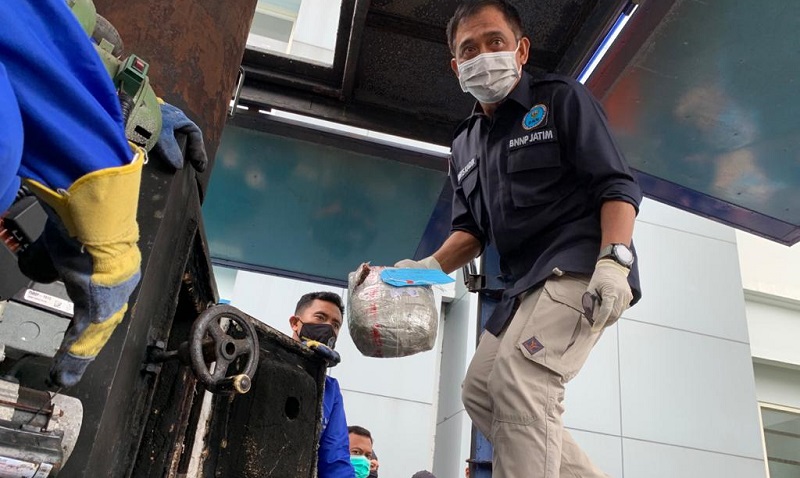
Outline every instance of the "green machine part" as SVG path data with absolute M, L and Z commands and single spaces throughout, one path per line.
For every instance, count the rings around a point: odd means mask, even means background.
M 149 151 L 155 146 L 161 131 L 162 121 L 160 105 L 147 75 L 149 64 L 139 57 L 132 54 L 123 60 L 115 54 L 115 49 L 121 50 L 121 46 L 113 43 L 114 38 L 95 38 L 95 48 L 116 87 L 125 119 L 125 131 L 127 139 Z M 88 36 L 92 37 L 98 24 L 108 23 L 97 14 L 92 0 L 66 0 L 69 6 Z
M 149 64 L 136 55 L 132 54 L 119 64 L 116 74 L 112 76 L 120 97 L 123 110 L 123 114 L 126 118 L 126 135 L 129 140 L 143 147 L 148 151 L 155 145 L 161 132 L 162 120 L 160 105 L 147 75 Z
M 78 20 L 81 26 L 88 36 L 91 36 L 94 31 L 96 24 L 96 10 L 92 0 L 67 0 L 67 3 L 71 10 Z

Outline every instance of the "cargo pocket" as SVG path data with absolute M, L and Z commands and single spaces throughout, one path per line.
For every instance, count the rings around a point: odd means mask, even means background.
M 554 201 L 559 198 L 560 194 L 562 170 L 560 152 L 558 143 L 546 143 L 512 151 L 508 155 L 507 170 L 510 186 L 510 193 L 513 205 L 518 208 L 530 207 Z
M 588 279 L 578 276 L 563 276 L 550 279 L 545 283 L 544 288 L 527 320 L 517 341 L 517 347 L 526 358 L 560 375 L 565 384 L 579 372 L 600 334 L 591 332 L 591 327 L 582 311 L 581 298 L 587 287 Z

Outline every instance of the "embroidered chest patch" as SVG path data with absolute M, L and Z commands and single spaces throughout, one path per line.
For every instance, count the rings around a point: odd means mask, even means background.
M 543 129 L 536 131 L 532 131 L 513 138 L 509 139 L 508 147 L 509 151 L 528 146 L 541 143 L 554 142 L 558 140 L 556 132 L 556 128 L 549 128 Z
M 537 104 L 531 108 L 527 114 L 523 118 L 522 125 L 526 132 L 546 124 L 547 115 L 548 111 L 546 106 L 543 104 Z

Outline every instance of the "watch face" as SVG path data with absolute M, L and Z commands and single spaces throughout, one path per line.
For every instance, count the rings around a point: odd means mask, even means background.
M 633 263 L 634 257 L 632 251 L 627 247 L 621 244 L 614 245 L 614 254 L 619 260 L 621 262 L 629 265 Z

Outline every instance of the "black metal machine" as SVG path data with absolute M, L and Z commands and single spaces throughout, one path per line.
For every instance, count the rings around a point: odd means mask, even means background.
M 131 299 L 131 312 L 77 387 L 48 394 L 45 379 L 50 362 L 72 317 L 71 304 L 62 283 L 36 284 L 13 272 L 0 277 L 0 343 L 5 359 L 0 365 L 0 465 L 0 477 L 91 476 L 178 476 L 193 466 L 209 476 L 314 476 L 316 463 L 313 458 L 320 424 L 321 404 L 327 357 L 227 305 L 219 305 L 203 229 L 195 170 L 188 168 L 175 172 L 154 156 L 145 168 L 140 214 L 143 281 Z M 16 271 L 16 253 L 24 251 L 45 219 L 32 197 L 23 195 L 4 219 L 3 271 Z M 280 452 L 289 444 L 293 452 Z M 214 395 L 204 398 L 206 389 Z

